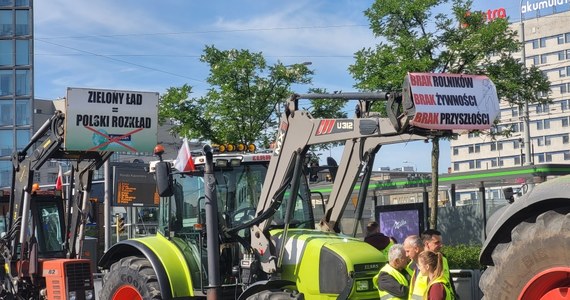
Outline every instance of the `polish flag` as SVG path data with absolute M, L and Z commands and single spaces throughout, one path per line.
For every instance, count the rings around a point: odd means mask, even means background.
M 58 168 L 58 173 L 55 185 L 55 189 L 59 191 L 61 191 L 63 186 L 63 175 L 61 165 L 59 165 Z
M 185 138 L 183 142 L 182 146 L 175 161 L 174 162 L 174 167 L 178 170 L 182 172 L 190 171 L 194 171 L 195 167 L 191 153 L 188 140 Z

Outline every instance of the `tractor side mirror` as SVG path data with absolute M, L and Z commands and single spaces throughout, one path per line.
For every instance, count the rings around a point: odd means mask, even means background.
M 338 168 L 338 164 L 335 159 L 331 157 L 327 157 L 327 164 L 331 178 L 331 182 L 335 180 Z
M 512 203 L 514 202 L 514 196 L 515 194 L 512 187 L 508 187 L 503 189 L 503 193 L 507 202 Z
M 155 172 L 157 191 L 160 197 L 171 197 L 174 193 L 171 171 L 170 163 L 162 161 L 156 164 L 155 168 Z

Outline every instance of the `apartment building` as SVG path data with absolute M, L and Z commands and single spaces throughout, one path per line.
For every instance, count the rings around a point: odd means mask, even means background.
M 548 77 L 551 83 L 550 104 L 529 104 L 529 122 L 531 162 L 535 164 L 570 164 L 570 128 L 569 124 L 570 112 L 570 23 L 566 23 L 570 18 L 570 10 L 562 11 L 563 6 L 556 7 L 557 1 L 535 1 L 524 2 L 520 12 L 510 13 L 510 19 L 520 20 L 511 24 L 512 28 L 520 32 L 521 24 L 519 14 L 523 16 L 522 20 L 525 30 L 525 57 L 527 66 L 535 65 Z M 522 166 L 525 162 L 524 127 L 524 113 L 517 107 L 511 107 L 506 102 L 501 105 L 499 130 L 510 129 L 513 134 L 509 137 L 498 137 L 494 140 L 487 135 L 469 134 L 463 134 L 456 140 L 451 142 L 451 173 L 478 171 L 497 168 Z

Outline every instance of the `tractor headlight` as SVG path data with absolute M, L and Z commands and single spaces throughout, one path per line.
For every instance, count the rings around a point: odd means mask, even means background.
M 68 292 L 68 300 L 77 300 L 77 296 L 76 291 L 72 291 Z
M 319 281 L 320 293 L 340 294 L 345 288 L 348 283 L 349 279 L 346 262 L 337 254 L 331 250 L 325 247 L 323 247 L 320 254 L 319 269 Z
M 92 300 L 96 299 L 94 297 L 94 291 L 92 290 L 86 290 L 85 293 L 85 299 L 88 300 Z
M 363 280 L 357 280 L 356 283 L 356 290 L 357 292 L 368 291 L 369 289 L 369 280 L 367 279 Z

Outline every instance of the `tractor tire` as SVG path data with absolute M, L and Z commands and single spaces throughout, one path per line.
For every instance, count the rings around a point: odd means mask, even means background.
M 494 265 L 489 267 L 483 272 L 479 284 L 486 300 L 540 299 L 545 295 L 554 296 L 564 292 L 570 285 L 570 225 L 570 213 L 560 213 L 553 211 L 548 211 L 539 215 L 536 219 L 518 224 L 511 232 L 511 242 L 499 244 L 492 252 L 492 258 Z M 549 299 L 567 299 L 562 297 Z
M 109 271 L 103 278 L 103 284 L 99 299 L 110 300 L 162 300 L 162 296 L 156 274 L 148 260 L 141 257 L 132 256 L 123 258 L 112 265 Z
M 267 291 L 262 291 L 251 296 L 246 299 L 249 300 L 302 300 L 304 299 L 303 295 L 296 292 L 289 291 L 285 290 L 265 290 Z

